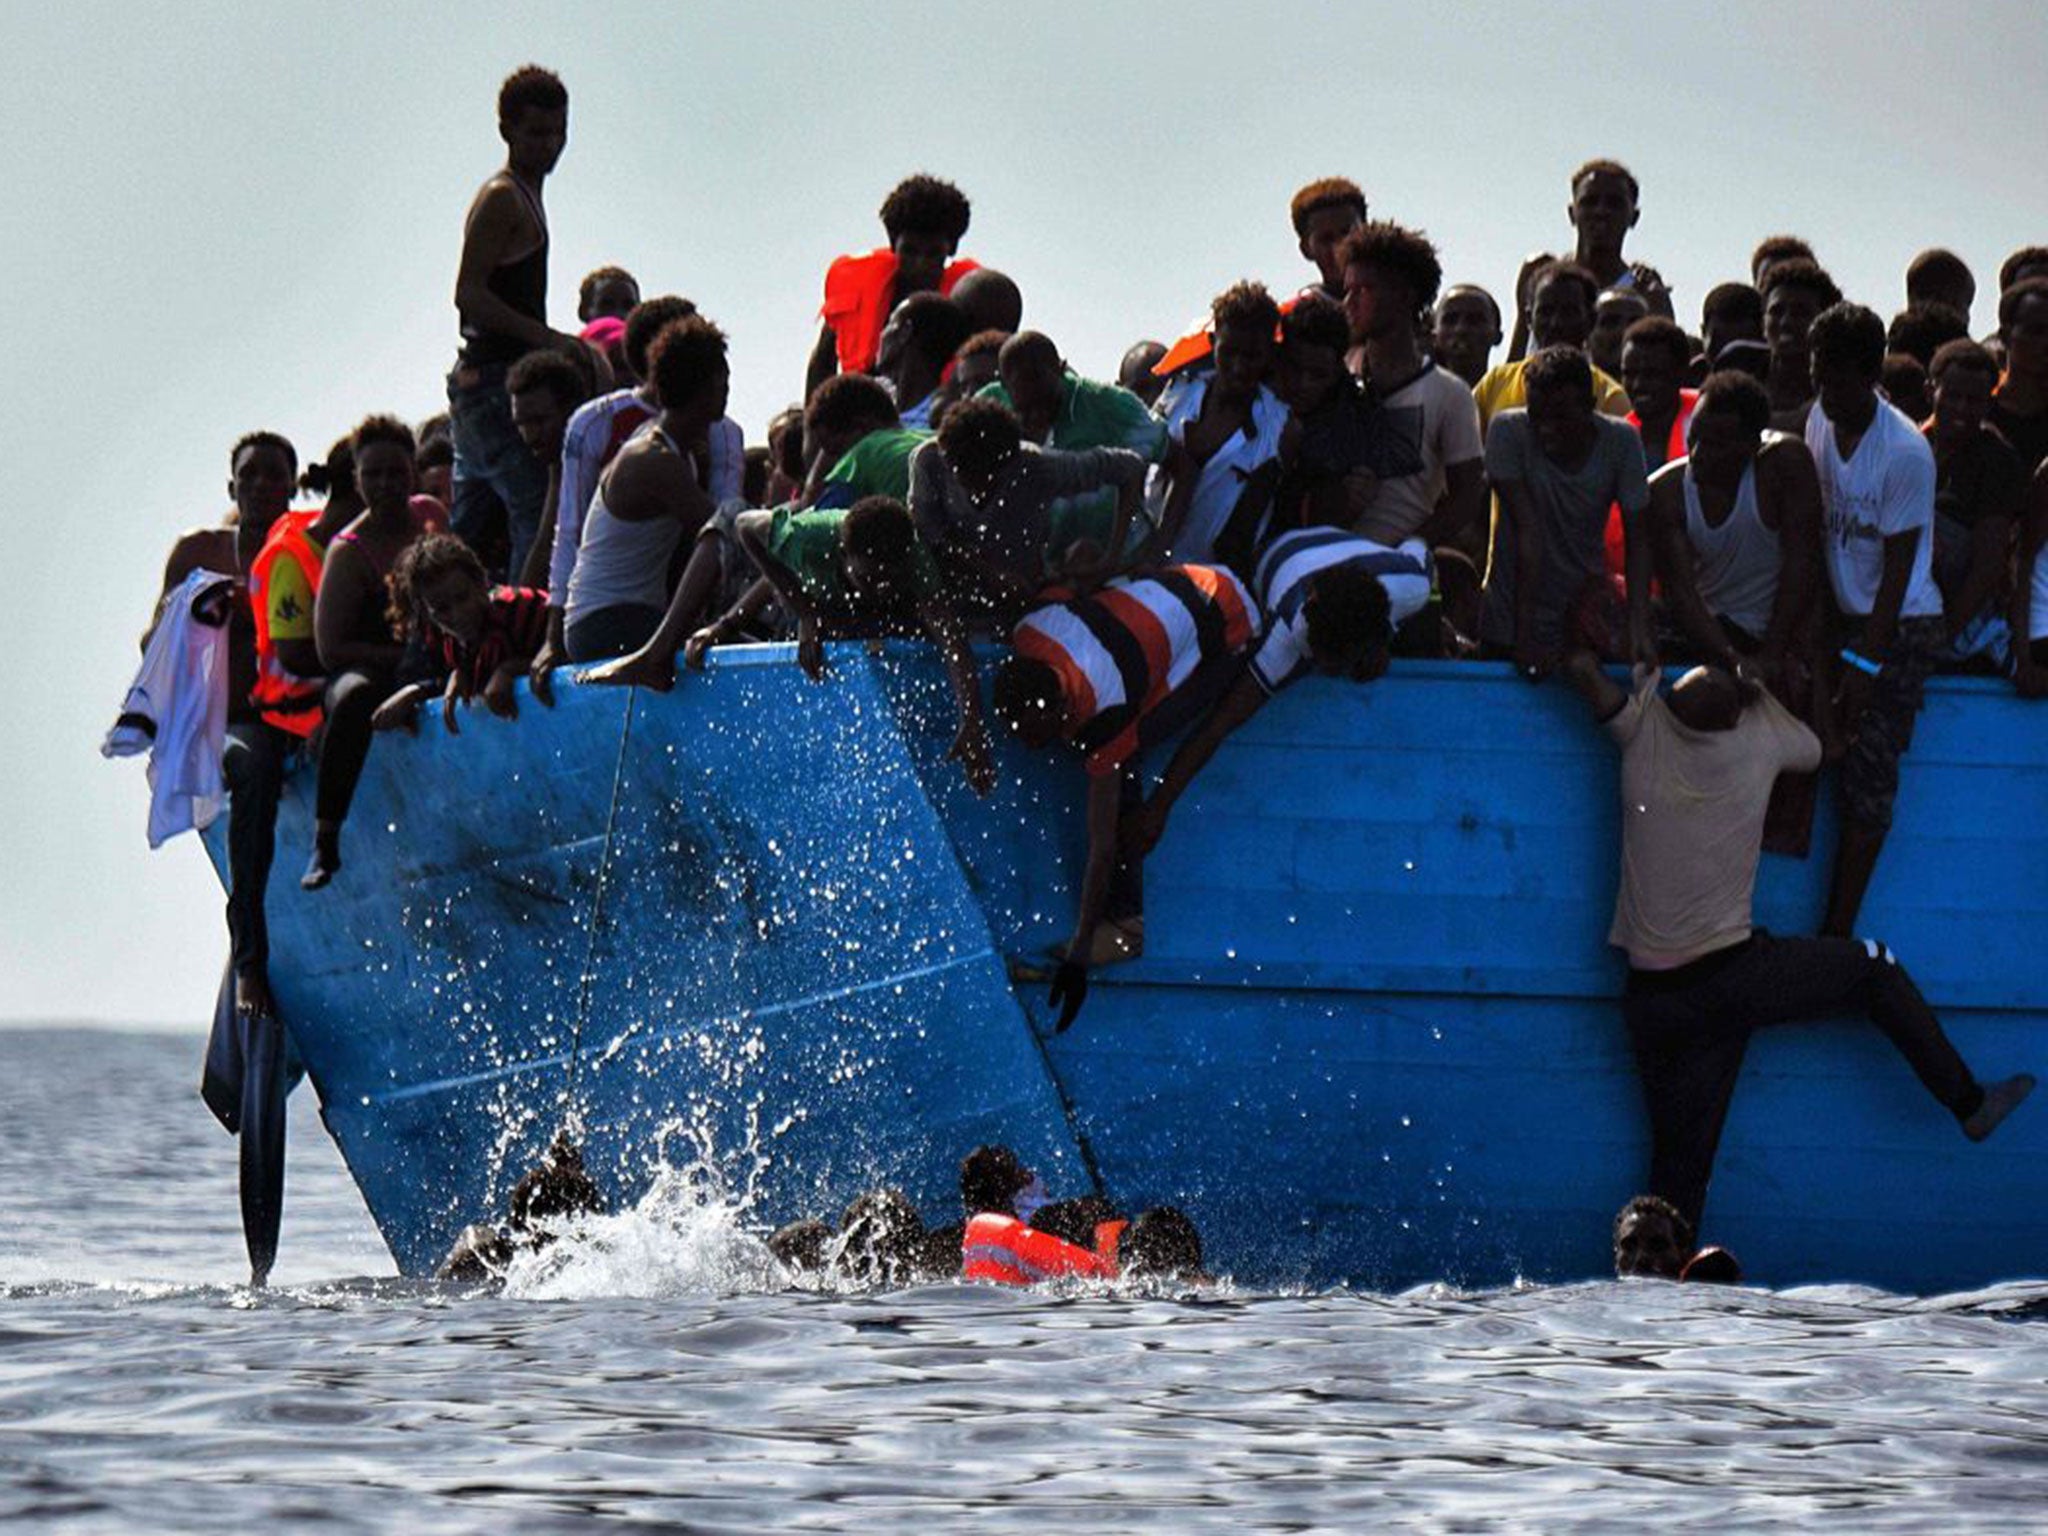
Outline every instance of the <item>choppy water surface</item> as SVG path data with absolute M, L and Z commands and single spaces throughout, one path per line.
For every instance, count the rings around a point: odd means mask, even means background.
M 0 1032 L 0 1182 L 14 1208 L 0 1227 L 0 1517 L 81 1530 L 575 1530 L 596 1523 L 693 1530 L 1131 1530 L 1594 1529 L 1689 1518 L 1723 1529 L 1830 1520 L 1841 1529 L 2040 1528 L 2048 1508 L 2048 1314 L 2048 1285 L 1921 1301 L 1834 1288 L 1772 1295 L 1636 1283 L 1462 1294 L 1165 1297 L 1021 1295 L 957 1286 L 848 1297 L 788 1291 L 723 1211 L 620 1217 L 505 1297 L 488 1298 L 397 1280 L 302 1092 L 277 1289 L 261 1296 L 241 1288 L 232 1145 L 196 1101 L 197 1042 L 137 1035 Z

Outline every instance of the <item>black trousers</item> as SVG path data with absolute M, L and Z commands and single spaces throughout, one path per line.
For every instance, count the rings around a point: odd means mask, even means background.
M 325 719 L 321 734 L 316 795 L 316 817 L 321 822 L 337 824 L 345 820 L 370 749 L 373 733 L 371 721 L 376 709 L 397 689 L 392 675 L 350 669 L 330 678 L 324 697 Z
M 1759 930 L 1747 941 L 1670 972 L 1630 971 L 1623 1006 L 1650 1114 L 1653 1144 L 1649 1189 L 1673 1202 L 1697 1231 L 1718 1144 L 1750 1033 L 1762 1026 L 1848 1014 L 1865 1016 L 1886 1034 L 1933 1096 L 1960 1119 L 1973 1111 L 1982 1099 L 1974 1078 L 1908 973 L 1882 944 L 1856 939 L 1779 938 Z
M 233 970 L 238 976 L 261 971 L 268 963 L 268 945 L 265 897 L 274 857 L 276 820 L 285 767 L 294 738 L 262 720 L 233 722 L 228 725 L 221 767 L 229 794 L 227 921 Z

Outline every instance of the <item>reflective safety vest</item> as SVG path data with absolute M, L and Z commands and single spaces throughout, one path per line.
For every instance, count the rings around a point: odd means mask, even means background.
M 1038 1231 L 1013 1216 L 983 1212 L 968 1221 L 962 1243 L 963 1279 L 1024 1287 L 1040 1281 L 1067 1276 L 1113 1278 L 1118 1274 L 1116 1247 L 1125 1222 L 1104 1222 L 1096 1228 L 1097 1244 L 1093 1250 L 1072 1244 L 1051 1234 Z
M 874 368 L 882 332 L 890 316 L 899 261 L 892 250 L 885 247 L 860 255 L 840 255 L 827 270 L 821 318 L 834 332 L 839 372 L 866 372 Z M 945 268 L 937 291 L 948 297 L 961 278 L 978 267 L 976 261 L 958 257 Z
M 269 628 L 268 589 L 270 572 L 279 558 L 290 558 L 302 568 L 310 591 L 317 592 L 325 558 L 306 532 L 322 515 L 317 511 L 286 512 L 272 529 L 248 573 L 248 590 L 254 618 L 258 675 L 249 696 L 264 721 L 297 737 L 310 737 L 321 723 L 324 678 L 305 678 L 286 669 L 277 658 Z

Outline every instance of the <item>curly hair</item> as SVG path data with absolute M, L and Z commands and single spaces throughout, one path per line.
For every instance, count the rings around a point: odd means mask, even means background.
M 903 180 L 888 194 L 878 213 L 892 244 L 904 233 L 935 234 L 944 237 L 954 249 L 970 227 L 971 206 L 968 199 L 953 183 L 920 173 Z
M 1212 328 L 1219 331 L 1228 327 L 1262 327 L 1269 332 L 1277 329 L 1280 318 L 1279 306 L 1262 283 L 1246 280 L 1235 284 L 1216 297 L 1211 306 Z
M 1391 611 L 1387 590 L 1375 576 L 1359 564 L 1338 564 L 1324 568 L 1313 577 L 1303 613 L 1306 623 L 1309 649 L 1315 656 L 1341 655 L 1361 647 L 1384 645 L 1391 636 Z
M 726 360 L 726 336 L 717 326 L 700 315 L 691 315 L 664 328 L 649 347 L 649 381 L 664 409 L 675 409 L 694 399 L 709 383 Z
M 644 380 L 648 377 L 649 354 L 656 337 L 671 324 L 698 314 L 697 306 L 689 299 L 674 295 L 663 295 L 643 300 L 630 311 L 626 319 L 623 343 L 626 361 L 637 377 Z
M 1969 328 L 1966 315 L 1953 305 L 1935 300 L 1923 300 L 1912 304 L 1894 316 L 1887 330 L 1887 350 L 1909 354 L 1926 366 L 1942 345 L 1957 338 L 1967 336 Z
M 806 440 L 816 443 L 828 435 L 836 435 L 860 428 L 875 430 L 899 425 L 899 412 L 887 389 L 877 380 L 865 374 L 845 373 L 824 380 L 814 390 L 804 410 Z
M 1760 435 L 1769 425 L 1772 413 L 1768 393 L 1761 382 L 1752 375 L 1739 369 L 1724 369 L 1709 373 L 1700 386 L 1693 419 L 1712 412 L 1732 413 L 1746 435 L 1752 437 Z
M 1768 236 L 1755 246 L 1750 257 L 1750 271 L 1754 274 L 1759 265 L 1774 265 L 1783 261 L 1794 259 L 1812 262 L 1816 260 L 1815 253 L 1809 243 L 1802 238 L 1787 234 Z
M 1341 306 L 1319 291 L 1304 297 L 1281 318 L 1282 347 L 1326 347 L 1342 354 L 1350 345 L 1349 327 Z
M 300 489 L 312 495 L 331 496 L 337 488 L 347 488 L 352 494 L 354 485 L 354 455 L 353 432 L 337 440 L 329 449 L 324 460 L 308 463 L 299 481 Z M 429 438 L 428 443 L 448 440 Z
M 901 570 L 908 566 L 916 549 L 915 527 L 908 508 L 901 500 L 884 495 L 871 495 L 856 501 L 847 511 L 840 525 L 840 539 L 846 552 L 891 570 Z
M 1425 234 L 1390 221 L 1367 222 L 1347 237 L 1340 249 L 1339 259 L 1344 266 L 1370 266 L 1393 274 L 1409 285 L 1417 311 L 1434 304 L 1441 282 L 1442 270 L 1437 249 Z
M 460 572 L 471 576 L 480 587 L 489 588 L 489 580 L 481 560 L 460 537 L 432 531 L 417 538 L 402 551 L 387 578 L 387 617 L 395 636 L 402 641 L 416 635 L 430 635 L 432 628 L 421 594 L 426 586 L 447 573 Z
M 1948 340 L 1934 352 L 1928 371 L 1931 379 L 1937 384 L 1949 370 L 1956 369 L 1981 375 L 1996 381 L 2001 372 L 1998 362 L 1989 349 L 1967 336 Z
M 603 265 L 584 275 L 579 286 L 579 315 L 588 308 L 596 291 L 603 285 L 609 282 L 622 281 L 631 285 L 635 294 L 639 292 L 638 281 L 631 272 L 617 265 Z
M 1760 294 L 1767 303 L 1771 294 L 1782 287 L 1800 288 L 1814 294 L 1825 309 L 1842 302 L 1842 293 L 1827 272 L 1810 257 L 1788 256 L 1770 266 L 1759 286 Z
M 1528 358 L 1523 375 L 1526 390 L 1532 394 L 1538 390 L 1565 389 L 1590 399 L 1593 389 L 1591 365 L 1584 351 L 1574 346 L 1555 345 L 1539 349 Z
M 908 296 L 896 308 L 895 315 L 902 318 L 917 348 L 929 356 L 949 360 L 972 333 L 972 323 L 965 310 L 951 299 L 931 292 Z
M 411 428 L 400 418 L 387 414 L 373 414 L 363 419 L 351 434 L 350 445 L 354 456 L 359 458 L 365 447 L 378 442 L 394 443 L 402 447 L 410 460 L 417 454 L 417 443 Z
M 564 84 L 555 73 L 538 65 L 528 64 L 515 71 L 503 81 L 498 98 L 498 115 L 501 122 L 514 123 L 526 110 L 554 111 L 567 110 L 568 96 Z
M 590 396 L 584 371 L 572 360 L 554 348 L 541 348 L 524 354 L 512 364 L 506 375 L 505 386 L 508 397 L 524 394 L 537 388 L 550 391 L 564 415 L 571 413 Z
M 1536 295 L 1544 286 L 1561 278 L 1576 284 L 1584 291 L 1588 311 L 1596 310 L 1601 290 L 1597 279 L 1590 270 L 1575 261 L 1558 259 L 1546 263 L 1537 269 L 1529 281 L 1527 298 L 1532 307 Z
M 1676 322 L 1663 316 L 1649 315 L 1632 322 L 1623 333 L 1623 346 L 1631 344 L 1663 347 L 1682 373 L 1690 364 L 1693 354 L 1692 340 Z
M 1350 208 L 1355 210 L 1358 220 L 1362 222 L 1368 218 L 1367 200 L 1361 188 L 1353 181 L 1340 177 L 1327 177 L 1311 181 L 1296 192 L 1290 202 L 1290 216 L 1293 228 L 1298 238 L 1306 235 L 1309 221 L 1316 214 L 1329 208 Z
M 1816 366 L 1837 364 L 1852 368 L 1873 381 L 1881 376 L 1886 355 L 1885 325 L 1874 311 L 1856 303 L 1838 302 L 1817 316 L 1809 333 L 1809 347 Z
M 1583 181 L 1595 175 L 1605 175 L 1618 178 L 1625 183 L 1632 203 L 1640 200 L 1640 188 L 1637 178 L 1624 164 L 1609 158 L 1595 158 L 1584 162 L 1571 174 L 1570 185 L 1575 195 Z
M 1731 323 L 1747 323 L 1761 326 L 1762 320 L 1762 299 L 1757 289 L 1748 283 L 1727 282 L 1715 286 L 1706 295 L 1701 305 L 1702 324 L 1720 317 Z
M 939 450 L 956 475 L 976 481 L 989 481 L 1005 461 L 1018 451 L 1023 437 L 1017 414 L 997 399 L 976 397 L 959 402 L 948 412 L 937 436 Z

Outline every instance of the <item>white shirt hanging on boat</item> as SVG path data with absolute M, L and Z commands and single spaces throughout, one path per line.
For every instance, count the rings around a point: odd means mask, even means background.
M 191 574 L 170 596 L 115 723 L 102 744 L 102 755 L 110 758 L 148 753 L 147 778 L 152 792 L 146 834 L 153 849 L 181 831 L 206 828 L 227 805 L 222 769 L 227 711 L 228 635 L 225 623 L 200 616 L 194 609 L 234 578 L 202 569 Z
M 1837 602 L 1844 613 L 1860 618 L 1871 613 L 1881 581 L 1884 542 L 1890 537 L 1916 528 L 1920 535 L 1899 617 L 1940 617 L 1943 611 L 1940 591 L 1932 576 L 1936 469 L 1931 449 L 1917 427 L 1895 407 L 1880 398 L 1874 418 L 1846 461 L 1838 454 L 1834 424 L 1816 402 L 1808 417 L 1804 434 L 1822 486 L 1826 523 L 1825 560 Z

